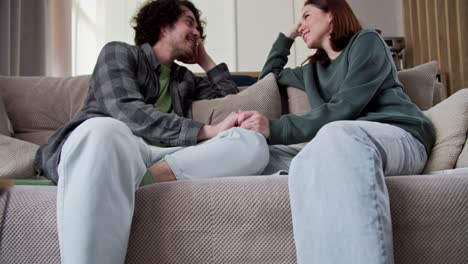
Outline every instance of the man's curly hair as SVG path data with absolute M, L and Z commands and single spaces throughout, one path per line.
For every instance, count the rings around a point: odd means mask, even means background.
M 198 30 L 200 34 L 200 38 L 204 39 L 204 21 L 199 20 L 201 13 L 190 0 L 155 0 L 148 2 L 141 7 L 137 15 L 132 20 L 133 27 L 135 30 L 135 36 L 134 40 L 136 45 L 141 45 L 145 43 L 149 43 L 152 46 L 159 40 L 162 26 L 173 26 L 183 12 L 181 8 L 183 6 L 192 11 L 198 25 Z

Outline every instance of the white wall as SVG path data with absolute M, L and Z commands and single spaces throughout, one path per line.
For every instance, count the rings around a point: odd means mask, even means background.
M 238 45 L 237 57 L 238 63 L 236 71 L 260 71 L 265 61 L 272 44 L 279 32 L 288 32 L 292 25 L 301 19 L 302 11 L 304 0 L 257 0 L 253 1 L 245 0 L 235 0 L 237 3 L 237 47 Z M 403 36 L 403 25 L 402 0 L 347 0 L 351 7 L 365 28 L 377 28 L 383 30 L 383 36 Z M 289 67 L 300 66 L 305 59 L 316 51 L 307 48 L 301 39 L 297 38 L 295 43 L 291 50 L 291 53 L 288 64 Z M 216 25 L 223 25 L 221 22 Z
M 279 32 L 287 32 L 301 17 L 304 0 L 192 0 L 197 7 L 202 11 L 202 17 L 207 23 L 206 32 L 207 36 L 206 43 L 207 50 L 216 63 L 226 62 L 231 71 L 260 71 L 266 59 L 270 49 Z M 81 18 L 74 25 L 74 30 L 79 34 L 74 34 L 77 38 L 74 44 L 75 55 L 74 74 L 88 74 L 92 71 L 99 51 L 105 43 L 115 40 L 124 41 L 133 44 L 133 31 L 129 22 L 139 6 L 144 0 L 73 0 L 75 4 L 85 7 L 89 20 Z M 347 0 L 364 26 L 382 29 L 384 36 L 403 36 L 402 0 Z M 314 51 L 308 49 L 299 37 L 291 50 L 291 55 L 287 66 L 293 67 L 298 66 Z M 195 72 L 203 72 L 199 66 L 189 65 L 190 69 Z
M 211 56 L 216 63 L 225 62 L 231 71 L 236 71 L 238 68 L 236 55 L 237 53 L 236 39 L 237 35 L 236 31 L 235 0 L 223 0 L 219 1 L 213 0 L 192 0 L 196 7 L 202 11 L 202 18 L 207 24 L 205 28 L 206 35 L 205 46 L 209 55 Z M 203 70 L 197 65 L 184 65 L 195 72 L 203 72 Z
M 237 0 L 238 24 L 237 28 L 238 34 L 238 59 L 239 63 L 238 68 L 241 71 L 260 71 L 268 55 L 270 48 L 280 32 L 286 32 L 294 22 L 294 15 L 292 1 L 276 0 Z M 295 66 L 295 50 L 291 49 L 292 55 L 288 65 Z
M 347 0 L 350 5 L 364 27 L 377 28 L 382 30 L 382 35 L 387 37 L 404 36 L 402 6 L 402 0 Z

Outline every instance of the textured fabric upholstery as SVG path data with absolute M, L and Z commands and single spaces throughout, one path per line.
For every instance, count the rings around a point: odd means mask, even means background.
M 403 176 L 389 177 L 386 181 L 390 196 L 395 250 L 395 263 L 401 264 L 432 263 L 457 264 L 468 263 L 468 175 L 441 175 Z
M 13 132 L 10 120 L 9 121 L 8 115 L 6 111 L 2 97 L 0 97 L 0 133 L 1 135 L 10 136 Z
M 33 163 L 34 159 L 38 146 L 34 144 L 24 141 L 2 135 L 0 135 L 0 179 L 5 178 L 34 178 L 35 172 L 33 167 Z
M 135 213 L 127 259 L 131 263 L 157 263 L 295 263 L 295 257 L 286 178 L 259 177 L 241 177 L 209 180 L 187 181 L 149 186 L 141 189 L 137 194 L 138 207 Z M 148 220 L 155 224 L 148 225 Z
M 53 130 L 41 130 L 39 131 L 23 133 L 18 133 L 14 134 L 14 138 L 25 141 L 40 145 L 47 143 L 49 138 L 55 131 Z
M 88 91 L 88 85 L 90 76 L 81 76 L 77 77 L 64 78 L 44 77 L 0 77 L 1 86 L 0 95 L 6 103 L 6 107 L 15 133 L 27 133 L 45 130 L 55 130 L 62 126 L 71 119 L 82 106 Z
M 417 66 L 413 68 L 403 70 L 398 72 L 398 77 L 400 81 L 403 85 L 403 89 L 405 92 L 418 107 L 422 110 L 426 110 L 433 106 L 434 98 L 434 94 L 436 82 L 436 77 L 438 70 L 438 65 L 437 61 L 433 61 L 428 63 Z M 437 97 L 439 94 L 437 90 Z
M 468 137 L 466 141 L 462 150 L 462 151 L 459 156 L 455 167 L 458 168 L 468 168 Z
M 135 264 L 156 263 L 241 263 L 245 264 L 296 263 L 287 186 L 287 176 L 256 176 L 164 183 L 143 187 L 136 193 L 136 207 L 127 256 L 127 263 Z M 468 258 L 468 231 L 466 227 L 468 220 L 468 174 L 451 175 L 395 176 L 386 179 L 391 202 L 396 264 L 464 264 Z M 16 263 L 55 264 L 60 262 L 56 226 L 55 187 L 45 187 L 15 186 L 10 192 L 9 202 L 6 206 L 7 194 L 0 195 L 0 218 L 5 220 L 1 223 L 0 252 L 1 263 Z
M 307 113 L 311 111 L 311 108 L 310 103 L 305 92 L 297 88 L 293 87 L 288 87 L 287 90 L 288 103 L 289 111 L 292 114 L 298 115 L 302 115 Z
M 432 106 L 434 106 L 441 102 L 442 101 L 447 97 L 444 85 L 441 83 L 437 81 L 435 84 L 435 86 L 433 98 L 433 102 Z
M 431 120 L 435 128 L 436 134 L 436 140 L 425 168 L 424 172 L 436 171 L 449 169 L 453 169 L 465 143 L 468 129 L 468 89 L 462 89 L 426 112 L 426 114 Z
M 56 225 L 56 187 L 44 187 L 20 186 L 12 188 L 9 192 L 3 192 L 0 197 L 0 263 L 19 264 L 28 263 L 43 264 L 41 263 L 59 264 L 60 262 L 57 230 Z
M 193 119 L 206 124 L 216 124 L 220 122 L 228 115 L 232 112 L 240 110 L 255 110 L 263 114 L 269 118 L 279 118 L 281 115 L 281 99 L 274 75 L 273 74 L 269 74 L 250 87 L 237 94 L 227 96 L 222 98 L 207 100 L 194 101 L 192 107 Z

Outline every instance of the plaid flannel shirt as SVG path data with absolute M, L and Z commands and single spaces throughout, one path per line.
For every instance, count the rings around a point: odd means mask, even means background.
M 125 123 L 135 135 L 144 139 L 148 142 L 159 142 L 167 146 L 182 146 L 193 145 L 197 143 L 197 136 L 202 124 L 191 119 L 191 105 L 194 100 L 217 98 L 238 92 L 237 86 L 232 80 L 226 64 L 218 65 L 207 73 L 207 77 L 197 77 L 186 68 L 176 64 L 172 66 L 169 86 L 173 109 L 173 113 L 164 113 L 153 107 L 159 95 L 159 72 L 160 64 L 150 44 L 135 46 L 120 42 L 110 42 L 102 49 L 90 81 L 88 95 L 81 111 L 69 122 L 53 134 L 46 145 L 42 145 L 37 152 L 35 160 L 35 168 L 38 174 L 45 176 L 54 182 L 58 182 L 57 167 L 59 163 L 62 146 L 72 131 L 82 123 L 88 119 L 96 117 L 112 117 Z

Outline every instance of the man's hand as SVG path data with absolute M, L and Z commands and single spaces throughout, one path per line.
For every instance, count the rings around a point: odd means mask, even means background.
M 244 112 L 239 112 L 237 122 L 241 128 L 243 128 L 257 132 L 261 134 L 266 138 L 269 138 L 270 132 L 269 124 L 269 120 L 264 116 L 258 112 L 256 111 L 242 111 Z
M 210 139 L 214 137 L 218 134 L 233 127 L 238 126 L 238 113 L 233 112 L 227 116 L 224 120 L 219 123 L 215 125 L 204 125 L 200 130 L 198 136 L 198 140 L 205 140 Z
M 205 72 L 207 72 L 216 66 L 216 65 L 209 55 L 207 53 L 203 42 L 200 38 L 197 43 L 196 47 L 191 58 L 181 59 L 180 59 L 183 63 L 190 64 L 198 64 L 203 68 Z

